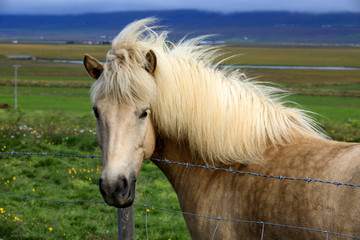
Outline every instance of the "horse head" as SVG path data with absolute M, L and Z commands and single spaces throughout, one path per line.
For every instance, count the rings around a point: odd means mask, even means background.
M 134 202 L 135 196 L 135 187 L 138 174 L 144 160 L 150 158 L 154 152 L 156 137 L 150 114 L 151 114 L 150 102 L 140 101 L 119 101 L 116 97 L 103 95 L 94 101 L 93 106 L 93 111 L 97 120 L 97 140 L 101 150 L 101 154 L 103 165 L 103 170 L 99 182 L 100 191 L 106 203 L 112 206 L 120 208 L 130 206 Z M 107 63 L 103 64 L 89 55 L 85 55 L 84 60 L 85 67 L 90 76 L 97 81 L 108 81 L 108 74 L 104 73 L 111 63 Z M 156 56 L 151 50 L 144 56 L 145 62 L 142 68 L 136 70 L 151 77 L 156 67 Z

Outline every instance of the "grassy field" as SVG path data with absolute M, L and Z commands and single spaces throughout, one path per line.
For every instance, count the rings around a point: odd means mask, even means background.
M 225 47 L 223 53 L 227 56 L 239 55 L 230 59 L 227 63 L 234 64 L 265 65 L 283 65 L 290 66 L 294 65 L 307 66 L 332 66 L 355 67 L 360 67 L 360 63 L 357 58 L 360 54 L 360 49 L 356 48 L 336 48 L 296 47 Z M 0 52 L 4 55 L 22 54 L 35 56 L 44 59 L 72 59 L 77 60 L 82 59 L 85 53 L 89 53 L 100 60 L 104 61 L 107 52 L 110 48 L 109 44 L 104 46 L 92 45 L 47 45 L 27 44 L 0 44 Z
M 87 52 L 103 60 L 110 46 L 0 44 L 0 91 L 0 104 L 14 104 L 13 86 L 13 64 L 21 64 L 18 75 L 18 100 L 19 110 L 0 110 L 0 152 L 44 152 L 86 155 L 100 155 L 95 136 L 95 125 L 89 93 L 93 80 L 88 77 L 81 64 L 9 60 L 4 55 L 21 54 L 33 55 L 39 58 L 80 59 Z M 299 103 L 300 107 L 321 114 L 313 116 L 324 125 L 325 131 L 333 138 L 341 141 L 360 142 L 360 71 L 287 70 L 244 69 L 247 75 L 260 81 L 274 82 L 294 93 L 289 100 Z M 116 209 L 108 207 L 101 203 L 71 203 L 51 202 L 0 195 L 0 239 L 19 239 L 21 234 L 21 239 L 108 239 L 112 235 L 115 239 L 117 234 L 116 217 Z M 96 158 L 70 158 L 49 156 L 0 155 L 0 193 L 63 201 L 102 201 L 97 184 L 101 167 L 101 160 Z M 299 65 L 360 67 L 359 56 L 360 50 L 355 48 L 277 48 L 251 47 L 249 48 L 226 48 L 223 52 L 245 53 L 231 60 L 230 64 L 273 65 Z M 146 214 L 149 239 L 190 239 L 181 215 L 144 207 L 136 206 L 135 214 L 136 239 L 146 239 L 145 215 Z M 137 184 L 136 203 L 180 211 L 176 195 L 165 178 L 155 165 L 148 161 L 144 164 Z
M 52 45 L 48 44 L 44 45 L 34 44 L 0 44 L 0 52 L 4 55 L 29 55 L 34 56 L 41 59 L 68 59 L 77 60 L 82 59 L 85 53 L 91 53 L 92 55 L 100 60 L 104 61 L 106 56 L 107 51 L 111 49 L 109 45 L 73 45 L 69 44 L 65 45 Z
M 19 239 L 19 230 L 23 239 L 109 239 L 110 235 L 117 236 L 116 209 L 100 203 L 69 203 L 65 201 L 103 201 L 98 189 L 98 179 L 102 169 L 101 160 L 97 158 L 76 158 L 45 156 L 0 155 L 0 159 L 3 163 L 0 167 L 0 193 L 50 200 L 57 200 L 57 202 L 51 202 L 29 199 L 21 212 L 25 199 L 8 196 L 0 196 L 0 239 Z M 95 135 L 95 120 L 91 114 L 75 114 L 68 112 L 47 111 L 39 112 L 8 111 L 0 110 L 0 148 L 1 152 L 13 151 L 22 152 L 44 152 L 100 156 Z M 147 223 L 149 238 L 154 239 L 186 239 L 186 227 L 181 215 L 159 211 L 152 207 L 146 208 L 137 206 L 135 210 L 136 239 L 142 239 L 146 236 L 145 215 L 148 215 Z M 137 186 L 136 200 L 137 204 L 161 207 L 175 210 L 179 210 L 176 195 L 162 174 L 152 162 L 148 161 L 144 164 Z
M 236 56 L 229 59 L 227 63 L 239 65 L 271 65 L 275 66 L 279 65 L 284 66 L 331 66 L 354 67 L 360 67 L 360 63 L 358 59 L 360 52 L 360 48 L 344 48 L 298 47 L 226 47 L 224 50 L 225 56 Z

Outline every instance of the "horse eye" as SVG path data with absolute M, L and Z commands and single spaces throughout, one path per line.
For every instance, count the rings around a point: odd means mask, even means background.
M 97 119 L 99 119 L 99 115 L 98 110 L 96 107 L 93 107 L 93 111 L 96 118 Z
M 140 115 L 139 119 L 143 119 L 147 117 L 148 116 L 148 112 L 149 110 L 148 109 L 146 110 Z

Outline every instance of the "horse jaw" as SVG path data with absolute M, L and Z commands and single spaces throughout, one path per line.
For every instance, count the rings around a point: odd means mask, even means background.
M 135 198 L 135 183 L 143 162 L 152 155 L 155 147 L 155 133 L 147 106 L 138 106 L 121 104 L 114 100 L 102 99 L 94 104 L 94 112 L 96 108 L 98 118 L 97 123 L 97 136 L 99 145 L 101 149 L 101 153 L 103 164 L 103 170 L 99 182 L 100 191 L 105 201 L 108 205 L 120 208 L 131 206 Z

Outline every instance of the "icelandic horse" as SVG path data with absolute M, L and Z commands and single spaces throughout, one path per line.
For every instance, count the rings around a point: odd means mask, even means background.
M 156 32 L 155 19 L 149 18 L 130 23 L 113 41 L 105 64 L 86 54 L 84 58 L 84 65 L 90 76 L 95 79 L 91 92 L 94 113 L 97 119 L 97 137 L 104 167 L 99 182 L 100 191 L 107 204 L 120 208 L 132 205 L 135 197 L 135 183 L 143 162 L 150 158 L 165 159 L 176 162 L 207 165 L 267 175 L 317 179 L 355 184 L 360 184 L 360 144 L 330 141 L 313 120 L 304 110 L 288 106 L 281 96 L 284 92 L 277 88 L 248 79 L 239 71 L 219 67 L 214 61 L 219 55 L 217 47 L 199 44 L 205 37 L 182 40 L 176 44 L 167 41 L 167 31 Z M 170 182 L 177 194 L 182 211 L 193 214 L 209 216 L 214 218 L 256 221 L 322 230 L 318 232 L 278 226 L 216 220 L 183 214 L 192 239 L 326 239 L 347 239 L 341 236 L 330 234 L 325 235 L 325 231 L 360 237 L 360 189 L 356 187 L 263 178 L 193 167 L 186 167 L 176 164 L 154 161 Z

